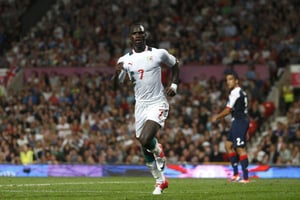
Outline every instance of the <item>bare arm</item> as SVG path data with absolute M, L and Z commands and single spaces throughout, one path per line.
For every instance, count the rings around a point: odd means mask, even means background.
M 211 121 L 214 123 L 218 120 L 223 118 L 229 114 L 231 113 L 231 109 L 228 107 L 225 108 L 225 109 L 218 114 L 212 117 Z
M 168 96 L 172 96 L 172 97 L 176 95 L 177 91 L 177 87 L 179 83 L 179 65 L 177 60 L 175 64 L 171 69 L 172 69 L 171 85 L 166 89 L 166 92 Z
M 115 71 L 113 76 L 111 80 L 112 82 L 112 86 L 114 90 L 118 89 L 119 84 L 119 80 L 117 79 L 119 79 L 119 75 L 121 72 L 123 68 L 123 63 L 121 62 L 122 63 L 118 63 L 115 67 Z

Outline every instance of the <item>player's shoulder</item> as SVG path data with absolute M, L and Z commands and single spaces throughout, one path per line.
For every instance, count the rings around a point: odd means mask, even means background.
M 166 49 L 153 47 L 152 47 L 147 48 L 151 51 L 159 51 L 157 52 L 168 51 Z
M 130 52 L 128 52 L 126 53 L 120 57 L 119 56 L 118 63 L 120 62 L 123 62 L 129 58 L 130 54 Z
M 161 48 L 149 47 L 149 51 L 151 51 L 155 53 L 161 54 L 165 54 L 169 52 L 165 49 Z
M 235 94 L 235 95 L 239 94 L 242 89 L 241 87 L 236 87 L 231 90 L 231 94 Z

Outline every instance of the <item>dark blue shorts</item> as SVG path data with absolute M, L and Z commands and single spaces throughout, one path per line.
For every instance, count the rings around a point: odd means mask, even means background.
M 234 148 L 239 147 L 245 147 L 246 145 L 246 137 L 249 126 L 249 120 L 247 119 L 234 119 L 232 123 L 231 129 L 228 134 L 227 137 L 227 139 L 233 143 Z

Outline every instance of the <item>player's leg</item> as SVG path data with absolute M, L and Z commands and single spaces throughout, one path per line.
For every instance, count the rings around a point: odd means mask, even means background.
M 158 169 L 162 171 L 164 169 L 166 161 L 165 157 L 161 144 L 158 143 L 156 136 L 157 133 L 161 127 L 157 122 L 151 120 L 147 120 L 145 123 L 145 124 L 140 135 L 139 139 L 143 147 L 153 154 L 155 158 Z
M 143 147 L 143 151 L 145 158 L 146 164 L 150 170 L 151 173 L 156 180 L 155 190 L 154 188 L 153 194 L 162 194 L 163 190 L 168 187 L 168 182 L 165 177 L 163 173 L 163 169 L 165 165 L 165 156 L 163 155 L 162 159 L 164 159 L 164 160 L 160 160 L 160 157 L 157 155 L 163 154 L 163 151 L 157 141 L 156 137 L 155 137 L 157 132 L 160 128 L 160 125 L 150 120 L 147 120 L 143 128 L 140 136 L 139 139 Z
M 138 139 L 143 147 L 144 154 L 145 156 L 146 164 L 149 168 L 153 176 L 156 180 L 156 185 L 153 194 L 161 194 L 164 189 L 168 187 L 168 182 L 164 176 L 163 171 L 166 161 L 161 145 L 157 141 L 156 135 L 160 128 L 164 126 L 164 122 L 167 116 L 168 106 L 165 102 L 158 102 L 156 105 L 156 103 L 148 105 L 142 104 L 136 104 L 136 114 L 135 112 L 136 120 L 136 135 Z
M 233 133 L 235 142 L 234 145 L 234 147 L 236 147 L 237 154 L 239 155 L 239 161 L 241 165 L 243 173 L 243 180 L 239 182 L 249 183 L 248 171 L 248 167 L 249 163 L 247 154 L 246 149 L 246 137 L 249 126 L 249 121 L 246 119 L 238 119 L 233 125 L 235 128 L 235 132 Z
M 159 115 L 153 111 L 152 106 L 152 105 L 137 103 L 136 102 L 135 109 L 135 116 L 136 136 L 137 138 L 140 142 L 143 148 L 147 149 L 151 152 L 156 146 L 157 141 L 155 137 L 161 126 L 159 123 L 154 120 L 151 119 L 153 114 L 151 115 L 152 112 L 154 112 L 154 115 Z
M 140 135 L 139 140 L 144 148 L 145 148 L 151 151 L 157 146 L 157 139 L 155 138 L 157 133 L 161 127 L 159 124 L 154 121 L 150 120 L 147 120 L 145 123 Z
M 153 177 L 155 178 L 156 182 L 154 191 L 152 193 L 156 195 L 157 194 L 162 194 L 163 190 L 168 187 L 168 182 L 165 177 L 162 171 L 157 169 L 156 161 L 154 157 L 153 153 L 149 152 L 147 149 L 143 148 L 143 152 L 145 157 L 146 165 L 149 169 Z
M 239 155 L 240 163 L 242 168 L 243 174 L 243 178 L 244 180 L 240 182 L 249 182 L 248 171 L 248 167 L 249 163 L 247 153 L 245 148 L 243 147 L 237 147 L 237 151 Z
M 232 131 L 231 129 L 227 136 L 227 141 L 225 143 L 225 147 L 227 154 L 229 160 L 233 169 L 233 175 L 230 180 L 230 181 L 235 182 L 240 180 L 240 177 L 238 171 L 238 156 L 236 152 L 233 147 L 234 147 L 233 142 L 232 143 L 233 139 Z
M 165 121 L 167 118 L 169 110 L 169 105 L 166 99 L 162 99 L 158 101 L 153 103 L 147 107 L 147 110 L 145 114 L 147 116 L 143 128 L 142 128 L 140 136 L 140 140 L 143 146 L 151 152 L 153 153 L 156 161 L 157 167 L 159 170 L 163 171 L 166 163 L 166 159 L 164 153 L 162 145 L 158 143 L 156 136 L 156 135 L 159 130 L 160 129 L 164 127 Z

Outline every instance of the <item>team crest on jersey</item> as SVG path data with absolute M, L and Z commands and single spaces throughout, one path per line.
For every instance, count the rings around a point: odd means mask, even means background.
M 153 59 L 153 57 L 151 56 L 147 58 L 149 59 L 147 60 L 152 61 Z

